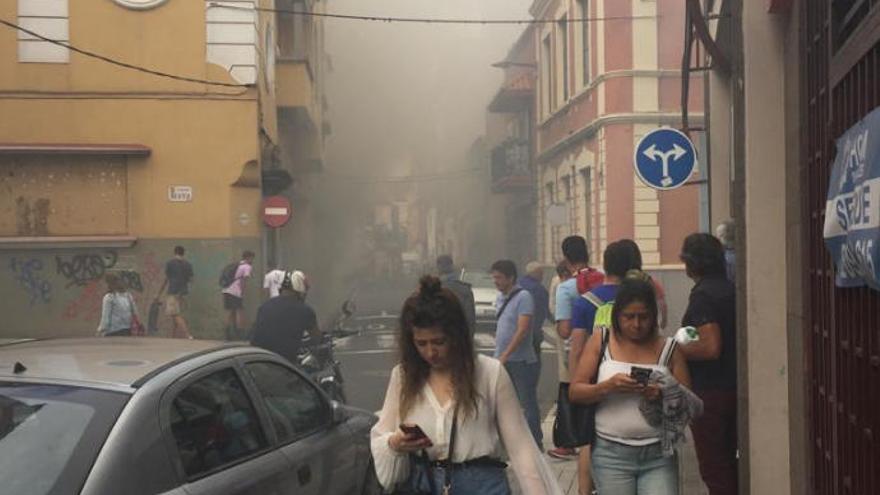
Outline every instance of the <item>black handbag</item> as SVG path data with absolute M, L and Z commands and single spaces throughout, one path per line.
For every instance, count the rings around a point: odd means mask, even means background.
M 419 456 L 410 455 L 410 473 L 406 482 L 395 488 L 391 495 L 436 495 L 434 473 L 426 451 L 422 450 Z M 456 438 L 458 409 L 457 405 L 454 411 L 449 444 L 445 463 L 446 467 L 443 472 L 443 495 L 448 494 L 451 487 L 450 471 Z
M 565 448 L 574 448 L 592 444 L 595 433 L 595 413 L 596 403 L 588 404 L 574 404 L 569 399 L 570 383 L 560 382 L 558 392 L 556 416 L 553 427 L 553 442 L 556 447 Z M 605 351 L 608 345 L 609 331 L 602 327 L 602 343 L 600 349 L 600 364 L 604 359 Z M 591 383 L 595 384 L 598 374 L 598 369 L 596 375 Z

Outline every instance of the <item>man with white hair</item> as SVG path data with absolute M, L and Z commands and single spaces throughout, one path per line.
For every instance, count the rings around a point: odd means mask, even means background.
M 541 361 L 541 344 L 544 338 L 543 329 L 544 322 L 547 320 L 549 309 L 549 293 L 543 284 L 544 272 L 544 265 L 536 261 L 531 261 L 526 266 L 526 275 L 520 278 L 519 282 L 521 287 L 529 292 L 532 296 L 535 306 L 535 310 L 531 320 L 532 332 L 532 342 L 540 364 Z
M 721 242 L 724 248 L 724 254 L 726 269 L 727 279 L 735 283 L 736 264 L 734 247 L 735 243 L 735 225 L 733 220 L 727 220 L 716 226 L 716 236 Z
M 278 296 L 270 299 L 259 308 L 251 337 L 251 344 L 274 352 L 289 360 L 292 364 L 296 364 L 304 333 L 308 332 L 313 342 L 321 342 L 322 333 L 319 329 L 315 312 L 305 301 L 309 286 L 308 279 L 302 271 L 285 272 Z

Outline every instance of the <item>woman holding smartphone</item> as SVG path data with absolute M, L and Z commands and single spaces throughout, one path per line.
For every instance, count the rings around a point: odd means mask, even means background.
M 595 417 L 595 437 L 592 447 L 592 476 L 598 492 L 602 495 L 672 494 L 678 493 L 677 461 L 674 453 L 664 453 L 661 443 L 662 428 L 649 425 L 640 408 L 643 398 L 649 401 L 661 400 L 660 387 L 647 381 L 652 372 L 673 376 L 682 385 L 690 388 L 690 379 L 684 355 L 676 348 L 675 340 L 659 335 L 657 299 L 651 283 L 644 280 L 625 278 L 619 287 L 612 310 L 612 329 L 595 330 L 581 355 L 570 388 L 570 400 L 580 403 L 597 403 Z
M 455 295 L 442 287 L 439 278 L 427 276 L 421 279 L 419 291 L 406 300 L 400 315 L 399 362 L 393 369 L 378 423 L 373 427 L 371 447 L 378 479 L 386 490 L 397 490 L 401 493 L 506 495 L 511 493 L 505 470 L 505 450 L 523 493 L 527 495 L 562 494 L 555 478 L 530 434 L 513 385 L 503 366 L 496 359 L 476 354 L 463 310 Z

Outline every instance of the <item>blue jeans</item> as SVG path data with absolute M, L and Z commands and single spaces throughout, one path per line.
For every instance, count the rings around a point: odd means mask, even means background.
M 678 495 L 677 455 L 665 456 L 659 443 L 641 447 L 630 446 L 606 440 L 597 436 L 592 447 L 592 477 L 598 492 L 602 495 Z
M 541 421 L 537 397 L 537 388 L 540 375 L 540 363 L 527 363 L 523 361 L 512 362 L 508 361 L 505 365 L 507 371 L 515 388 L 518 399 L 524 411 L 526 420 L 530 430 L 539 448 L 542 448 L 542 444 L 543 436 L 541 428 Z
M 466 467 L 454 467 L 450 472 L 451 485 L 450 490 L 450 495 L 470 495 L 474 494 L 485 495 L 510 495 L 511 493 L 505 469 L 499 468 L 478 466 Z M 434 481 L 434 493 L 443 494 L 444 468 L 440 467 L 429 468 L 423 464 L 415 463 L 414 467 L 418 470 L 414 480 L 410 480 L 414 487 L 424 491 L 430 491 L 429 482 L 426 471 L 432 468 Z

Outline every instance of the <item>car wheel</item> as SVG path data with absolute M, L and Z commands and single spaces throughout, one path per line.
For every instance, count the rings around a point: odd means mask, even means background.
M 361 495 L 381 495 L 383 492 L 382 488 L 377 478 L 374 463 L 371 458 L 366 470 L 365 479 L 362 488 Z

